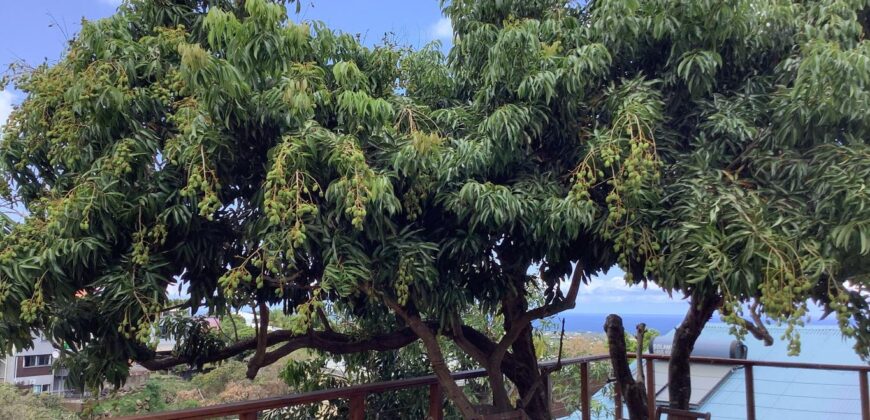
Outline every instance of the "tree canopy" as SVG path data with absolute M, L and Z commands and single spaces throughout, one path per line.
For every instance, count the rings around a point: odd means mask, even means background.
M 317 22 L 294 22 L 282 0 L 129 0 L 111 18 L 86 23 L 60 62 L 15 71 L 13 81 L 28 97 L 11 115 L 0 143 L 3 196 L 28 211 L 23 221 L 7 220 L 0 244 L 0 343 L 4 349 L 29 345 L 36 329 L 63 347 L 85 385 L 123 382 L 130 359 L 153 369 L 219 360 L 253 349 L 249 375 L 298 347 L 339 353 L 396 349 L 422 338 L 433 369 L 465 415 L 461 396 L 452 391 L 436 336 L 447 336 L 490 373 L 496 410 L 518 405 L 537 417 L 546 418 L 530 323 L 572 307 L 580 285 L 596 273 L 620 266 L 630 283 L 652 283 L 690 298 L 703 317 L 719 308 L 737 331 L 765 335 L 761 315 L 793 325 L 803 322 L 809 300 L 837 313 L 844 334 L 856 338 L 861 355 L 870 353 L 870 318 L 866 296 L 870 247 L 870 117 L 870 46 L 865 39 L 870 19 L 867 0 L 591 1 L 528 0 L 442 1 L 456 36 L 446 56 L 436 44 L 413 50 L 388 39 L 373 48 Z M 227 345 L 189 342 L 208 356 L 161 355 L 151 349 L 154 328 L 169 305 L 166 287 L 180 283 L 191 296 L 185 307 L 224 315 L 239 307 L 252 307 L 258 315 L 258 336 Z M 504 334 L 494 340 L 462 320 L 470 306 L 501 316 Z M 278 305 L 293 317 L 290 328 L 269 332 L 269 309 Z M 366 329 L 336 330 L 330 325 L 330 314 L 354 317 Z M 520 403 L 507 401 L 501 372 L 519 388 Z

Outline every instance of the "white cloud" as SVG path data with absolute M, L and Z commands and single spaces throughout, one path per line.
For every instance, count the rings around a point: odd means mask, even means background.
M 453 31 L 451 22 L 449 18 L 441 17 L 437 22 L 430 26 L 429 30 L 429 34 L 431 38 L 441 40 L 451 40 L 453 36 Z
M 7 120 L 12 110 L 16 97 L 11 91 L 0 90 L 0 127 L 5 126 Z
M 630 305 L 638 303 L 649 304 L 663 304 L 680 302 L 680 296 L 671 298 L 660 288 L 650 283 L 646 290 L 642 284 L 634 285 L 628 285 L 622 276 L 605 277 L 594 276 L 589 283 L 580 287 L 577 299 L 578 309 L 582 308 L 584 304 L 623 304 Z M 567 292 L 567 282 L 562 284 L 563 292 Z

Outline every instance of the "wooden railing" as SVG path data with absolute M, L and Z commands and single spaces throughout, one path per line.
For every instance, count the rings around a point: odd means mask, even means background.
M 437 378 L 433 375 L 337 388 L 256 400 L 130 417 L 123 419 L 148 419 L 152 420 L 171 419 L 204 419 L 218 417 L 237 416 L 241 420 L 256 420 L 262 411 L 339 399 L 349 399 L 350 420 L 364 420 L 366 395 L 419 387 L 429 387 L 428 419 L 443 420 L 443 397 Z M 703 364 L 741 366 L 745 369 L 746 414 L 748 420 L 755 420 L 754 378 L 753 367 L 771 367 L 856 372 L 861 396 L 862 420 L 870 420 L 870 389 L 868 385 L 869 365 L 844 365 L 766 361 L 701 357 L 692 357 L 690 362 Z M 608 355 L 596 355 L 562 360 L 562 365 L 580 365 L 580 394 L 581 416 L 583 420 L 591 420 L 591 402 L 589 376 L 589 364 L 610 359 Z M 651 362 L 646 363 L 646 384 L 651 419 L 655 417 L 655 365 L 652 360 L 670 360 L 668 355 L 643 355 L 644 359 Z M 455 372 L 453 377 L 456 381 L 485 377 L 486 373 L 481 369 Z M 618 420 L 622 418 L 622 399 L 616 386 L 614 416 Z M 556 361 L 540 362 L 541 367 L 552 367 Z

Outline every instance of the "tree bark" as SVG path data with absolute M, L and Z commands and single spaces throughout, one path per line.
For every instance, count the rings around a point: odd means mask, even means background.
M 509 377 L 518 389 L 521 403 L 519 408 L 523 410 L 530 419 L 539 420 L 549 420 L 551 416 L 547 394 L 547 387 L 542 378 L 534 346 L 531 323 L 524 319 L 527 307 L 527 303 L 523 294 L 503 299 L 502 304 L 505 331 L 520 330 L 511 344 L 511 348 L 516 368 Z
M 547 420 L 551 419 L 550 407 L 547 393 L 548 389 L 542 377 L 535 352 L 531 326 L 512 344 L 513 354 L 519 368 L 515 371 L 516 375 L 511 379 L 517 387 L 522 402 L 528 401 L 522 408 L 531 420 Z
M 493 364 L 486 366 L 487 376 L 489 380 L 493 399 L 493 405 L 497 413 L 503 413 L 511 410 L 511 405 L 505 384 L 504 375 L 501 368 L 500 362 L 498 365 Z
M 248 363 L 248 368 L 246 374 L 246 378 L 253 380 L 256 376 L 260 368 L 265 365 L 265 361 L 267 349 L 267 342 L 269 319 L 269 307 L 265 301 L 261 301 L 259 304 L 260 314 L 257 334 L 256 339 L 257 343 L 255 353 Z
M 417 316 L 408 312 L 403 306 L 388 296 L 382 295 L 384 303 L 404 320 L 413 331 L 422 341 L 434 373 L 449 400 L 454 403 L 465 420 L 477 420 L 482 418 L 475 409 L 454 380 L 445 360 L 436 336 L 426 323 Z
M 458 346 L 469 355 L 486 370 L 491 389 L 493 406 L 498 413 L 508 412 L 512 408 L 510 402 L 508 394 L 505 386 L 503 370 L 503 363 L 504 357 L 498 358 L 497 362 L 492 359 L 497 347 L 494 343 L 488 352 L 477 346 L 465 337 L 464 326 L 459 315 L 455 314 L 452 320 L 451 331 L 451 337 Z
M 765 326 L 759 309 L 760 303 L 756 300 L 751 305 L 749 309 L 751 320 L 752 321 L 744 319 L 746 329 L 757 339 L 763 341 L 765 346 L 772 346 L 774 340 Z
M 717 296 L 711 296 L 701 297 L 693 296 L 690 303 L 690 307 L 682 323 L 675 331 L 673 341 L 669 366 L 669 379 L 668 383 L 670 407 L 688 411 L 691 394 L 690 357 L 697 339 L 708 321 L 721 302 L 721 298 Z
M 643 354 L 644 340 L 646 329 L 645 323 L 641 323 L 637 325 L 636 343 L 636 355 L 635 359 L 637 363 L 637 370 L 636 374 L 638 383 L 645 384 L 644 371 L 643 366 L 644 362 L 642 356 Z M 650 360 L 649 363 L 653 363 Z
M 266 346 L 283 345 L 275 350 L 266 353 L 261 366 L 266 366 L 291 353 L 296 350 L 305 348 L 321 350 L 338 354 L 345 354 L 369 351 L 387 351 L 402 348 L 418 340 L 417 336 L 410 328 L 406 327 L 389 333 L 377 335 L 365 340 L 360 340 L 356 337 L 340 333 L 325 331 L 315 331 L 300 335 L 296 335 L 288 330 L 280 330 L 268 333 L 266 337 Z M 157 354 L 143 346 L 139 351 L 139 356 L 135 360 L 144 367 L 150 370 L 162 370 L 169 369 L 175 366 L 192 363 L 188 359 L 169 355 Z M 257 347 L 260 338 L 253 337 L 232 344 L 202 359 L 203 364 L 221 361 Z M 437 323 L 428 323 L 429 329 L 437 329 Z
M 411 327 L 423 342 L 433 370 L 441 385 L 449 399 L 454 403 L 461 413 L 464 419 L 471 420 L 483 418 L 476 411 L 468 399 L 456 383 L 452 376 L 436 338 L 430 329 L 421 321 L 409 316 L 408 321 Z
M 620 387 L 621 394 L 628 409 L 630 418 L 634 420 L 645 420 L 649 419 L 647 395 L 644 382 L 637 382 L 632 375 L 628 360 L 625 342 L 625 333 L 621 317 L 612 313 L 607 317 L 604 328 L 608 341 L 609 352 L 612 366 L 616 380 L 616 386 Z M 639 362 L 638 371 L 642 370 Z M 643 344 L 639 343 L 639 347 Z
M 514 295 L 503 297 L 502 302 L 505 334 L 497 344 L 489 359 L 489 366 L 501 366 L 508 347 L 511 349 L 516 368 L 506 376 L 516 385 L 520 395 L 519 407 L 532 419 L 546 420 L 551 418 L 548 389 L 540 370 L 534 346 L 531 324 L 533 320 L 544 318 L 574 307 L 580 284 L 585 277 L 583 266 L 578 263 L 575 267 L 570 281 L 568 293 L 559 301 L 528 310 L 528 303 L 522 291 L 525 290 L 526 272 L 529 266 L 523 264 L 515 265 L 515 270 L 511 274 L 515 288 L 518 292 Z

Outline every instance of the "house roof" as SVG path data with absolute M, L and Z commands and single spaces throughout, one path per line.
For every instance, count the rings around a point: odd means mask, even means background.
M 857 372 L 838 372 L 804 369 L 790 369 L 767 367 L 754 367 L 756 413 L 757 418 L 785 418 L 791 420 L 861 419 L 859 380 Z M 787 343 L 780 339 L 785 329 L 776 327 L 768 328 L 775 341 L 771 347 L 765 347 L 762 342 L 749 337 L 744 343 L 748 349 L 748 359 L 752 360 L 855 365 L 865 364 L 853 350 L 854 340 L 843 338 L 838 327 L 833 326 L 810 326 L 798 328 L 801 340 L 801 355 L 792 357 L 788 355 Z M 696 411 L 710 412 L 715 419 L 746 419 L 744 369 L 737 368 L 726 373 L 721 381 L 704 398 L 694 399 L 699 405 Z M 728 325 L 723 324 L 709 324 L 698 340 L 725 339 L 730 337 Z M 706 382 L 707 372 L 698 366 L 692 366 L 693 389 L 698 375 L 706 376 L 697 378 L 698 386 Z M 612 413 L 612 392 L 606 395 L 602 393 L 596 394 L 595 399 L 608 408 L 605 412 Z M 664 386 L 658 382 L 659 370 L 666 370 L 665 366 L 656 365 L 657 388 Z
M 692 388 L 692 392 L 690 398 L 690 405 L 693 409 L 702 405 L 709 400 L 710 397 L 738 367 L 735 365 L 724 365 L 692 364 L 691 368 L 692 380 L 691 384 Z M 669 400 L 668 377 L 668 363 L 665 361 L 654 361 L 655 367 L 656 401 L 658 405 L 663 405 L 667 404 Z

